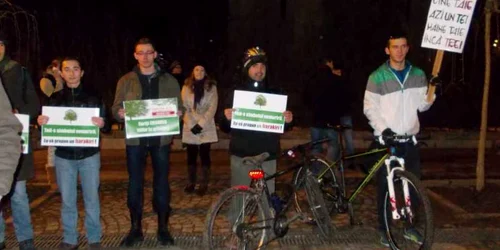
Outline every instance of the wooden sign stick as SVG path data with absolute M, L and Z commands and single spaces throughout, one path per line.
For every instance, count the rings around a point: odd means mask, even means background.
M 435 77 L 439 75 L 440 70 L 442 62 L 444 51 L 442 50 L 437 50 L 433 67 L 432 73 L 432 77 Z M 431 102 L 433 99 L 435 92 L 436 86 L 429 84 L 426 100 L 428 101 L 426 102 Z

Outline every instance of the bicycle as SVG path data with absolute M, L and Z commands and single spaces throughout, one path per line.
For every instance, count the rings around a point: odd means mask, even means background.
M 321 140 L 298 145 L 282 152 L 280 156 L 295 158 L 300 155 L 300 161 L 288 168 L 269 175 L 262 170 L 262 164 L 269 157 L 268 153 L 243 158 L 243 164 L 255 168 L 248 172 L 252 182 L 247 186 L 234 186 L 223 191 L 207 213 L 206 224 L 207 229 L 204 233 L 203 241 L 206 248 L 211 249 L 221 249 L 225 248 L 236 249 L 263 249 L 271 242 L 286 235 L 290 224 L 299 219 L 303 219 L 303 215 L 296 211 L 289 219 L 287 215 L 288 208 L 293 205 L 293 193 L 296 189 L 296 185 L 291 185 L 292 191 L 283 199 L 274 193 L 271 195 L 267 186 L 267 181 L 300 169 L 307 170 L 315 158 L 308 154 L 307 150 L 315 144 L 322 143 L 328 140 Z M 328 241 L 333 230 L 331 219 L 316 178 L 308 170 L 301 180 L 298 180 L 298 185 L 305 188 L 311 212 L 316 220 L 321 236 Z M 249 211 L 248 218 L 244 218 Z
M 397 156 L 396 151 L 398 144 L 411 143 L 417 144 L 416 136 L 396 136 L 389 139 L 397 143 L 386 145 L 386 148 L 373 149 L 365 152 L 348 155 L 344 155 L 342 143 L 340 143 L 340 158 L 332 163 L 320 158 L 316 163 L 314 172 L 330 213 L 349 213 L 350 225 L 355 225 L 353 203 L 358 196 L 381 167 L 385 166 L 387 170 L 388 188 L 385 197 L 384 209 L 385 213 L 384 220 L 388 242 L 391 249 L 430 249 L 433 241 L 433 218 L 431 204 L 419 179 L 411 173 L 405 170 L 404 159 Z M 348 197 L 346 190 L 344 171 L 344 161 L 384 153 L 368 171 L 365 177 Z M 407 228 L 416 229 L 423 237 L 423 241 L 415 245 L 410 241 L 404 239 L 409 237 L 406 233 Z M 300 196 L 295 193 L 295 204 L 297 212 L 304 212 L 302 207 L 303 203 Z M 350 127 L 338 125 L 332 128 L 339 133 L 339 141 L 342 142 L 342 130 Z M 303 169 L 298 169 L 294 178 L 294 184 L 299 185 L 298 180 L 302 179 Z M 377 138 L 380 144 L 384 146 L 385 142 L 381 136 Z

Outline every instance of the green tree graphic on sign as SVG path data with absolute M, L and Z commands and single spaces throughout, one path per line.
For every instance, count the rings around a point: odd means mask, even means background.
M 137 117 L 145 115 L 148 113 L 148 104 L 144 101 L 138 100 L 136 101 L 129 101 L 125 103 L 125 107 L 126 113 L 125 111 L 126 116 L 130 118 L 131 120 L 133 117 Z
M 266 96 L 260 95 L 259 94 L 256 98 L 255 102 L 254 103 L 254 104 L 259 106 L 261 107 L 266 105 L 267 101 L 265 97 Z
M 69 121 L 71 125 L 72 123 L 72 122 L 77 120 L 77 113 L 74 111 L 70 109 L 65 112 L 65 115 L 63 119 Z

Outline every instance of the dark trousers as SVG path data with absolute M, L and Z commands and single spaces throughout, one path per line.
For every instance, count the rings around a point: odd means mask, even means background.
M 211 143 L 206 143 L 199 145 L 187 144 L 187 155 L 188 171 L 188 175 L 190 183 L 196 183 L 197 175 L 197 161 L 198 155 L 200 156 L 204 180 L 208 182 L 207 176 L 205 176 L 205 173 L 209 174 L 208 173 L 211 163 L 210 155 L 210 151 Z
M 144 198 L 144 177 L 147 155 L 150 154 L 153 168 L 153 208 L 156 212 L 161 214 L 170 212 L 170 200 L 171 194 L 168 177 L 169 173 L 169 163 L 170 145 L 160 146 L 132 146 L 126 145 L 127 162 L 127 166 L 129 177 L 127 204 L 131 214 L 140 218 L 142 218 Z
M 421 177 L 420 154 L 418 147 L 412 143 L 405 143 L 399 145 L 396 150 L 396 156 L 401 157 L 405 160 L 405 169 L 410 172 L 414 174 L 419 180 Z M 378 170 L 377 177 L 377 210 L 378 216 L 379 230 L 385 230 L 384 213 L 384 205 L 386 192 L 388 191 L 387 184 L 387 170 L 385 164 Z M 380 148 L 382 147 L 378 142 L 374 142 L 369 148 Z M 410 193 L 412 200 L 412 204 L 417 204 L 415 196 Z M 393 215 L 388 214 L 389 217 Z

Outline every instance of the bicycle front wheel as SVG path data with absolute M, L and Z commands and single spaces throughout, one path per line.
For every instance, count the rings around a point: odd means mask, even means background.
M 237 186 L 228 189 L 219 195 L 219 197 L 208 212 L 206 219 L 206 229 L 203 236 L 203 242 L 206 249 L 264 249 L 266 242 L 271 231 L 270 220 L 268 212 L 269 210 L 264 207 L 261 194 L 254 191 L 246 186 Z
M 328 209 L 325 204 L 324 198 L 319 186 L 317 178 L 311 173 L 308 173 L 306 177 L 305 183 L 305 187 L 308 201 L 310 206 L 310 209 L 323 238 L 327 240 L 331 238 L 333 230 L 333 226 L 330 218 Z
M 334 169 L 330 167 L 329 163 L 321 158 L 316 157 L 309 159 L 309 165 L 313 171 L 313 175 L 317 177 L 320 173 L 325 173 L 322 177 L 319 184 L 327 207 L 330 214 L 335 208 L 335 207 L 342 195 L 342 190 L 338 184 L 336 175 Z M 293 177 L 293 181 L 296 191 L 294 194 L 294 200 L 296 211 L 305 215 L 306 222 L 312 221 L 312 214 L 310 214 L 309 206 L 304 188 L 305 181 L 301 181 L 305 177 L 307 168 L 305 167 L 300 167 L 295 173 Z
M 416 176 L 409 172 L 400 170 L 396 170 L 394 174 L 393 183 L 394 185 L 396 210 L 400 216 L 400 219 L 393 219 L 390 201 L 389 192 L 386 192 L 384 206 L 384 218 L 387 238 L 392 249 L 431 249 L 434 231 L 432 210 L 430 202 L 421 183 Z M 405 202 L 403 182 L 408 184 L 410 199 L 410 206 L 408 207 Z

